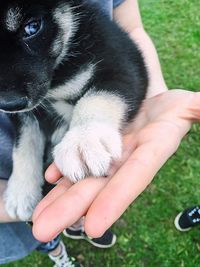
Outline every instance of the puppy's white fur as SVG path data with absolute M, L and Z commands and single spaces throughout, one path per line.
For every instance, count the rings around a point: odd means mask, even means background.
M 61 100 L 65 99 L 74 98 L 80 95 L 82 91 L 87 84 L 89 82 L 93 75 L 95 70 L 95 66 L 93 64 L 89 64 L 86 68 L 82 69 L 71 79 L 65 83 L 65 84 L 54 89 L 49 92 L 48 97 Z
M 79 101 L 75 107 L 72 120 L 70 126 L 71 128 L 75 126 L 89 123 L 94 122 L 101 122 L 106 123 L 117 129 L 123 126 L 123 121 L 124 115 L 127 111 L 127 106 L 122 96 L 118 96 L 117 94 L 109 93 L 110 92 L 101 91 L 95 92 L 95 89 L 93 89 L 88 92 Z
M 52 54 L 55 55 L 59 55 L 59 56 L 56 61 L 56 66 L 60 64 L 67 54 L 68 50 L 68 46 L 70 45 L 70 41 L 75 33 L 78 27 L 77 22 L 78 24 L 78 21 L 75 17 L 70 10 L 70 6 L 67 4 L 60 4 L 55 10 L 53 14 L 53 16 L 55 20 L 59 26 L 61 33 L 58 34 L 58 36 L 55 40 L 52 49 Z
M 15 147 L 13 153 L 13 164 L 14 162 L 13 171 L 11 177 L 9 178 L 7 190 L 5 194 L 6 209 L 10 217 L 14 218 L 18 217 L 22 220 L 29 220 L 35 207 L 40 200 L 42 196 L 41 191 L 41 187 L 43 183 L 43 160 L 44 142 L 44 138 L 39 129 L 38 121 L 34 120 L 35 121 L 27 119 L 26 124 L 23 126 L 21 135 L 20 140 L 19 146 Z M 26 153 L 30 150 L 29 154 Z
M 97 94 L 89 93 L 79 101 L 74 109 L 72 120 L 70 125 L 70 129 L 59 144 L 55 147 L 54 152 L 55 163 L 63 174 L 69 177 L 72 182 L 76 182 L 82 179 L 87 175 L 102 176 L 106 175 L 112 161 L 120 158 L 122 148 L 121 137 L 119 128 L 122 123 L 123 115 L 127 108 L 123 100 L 119 97 L 115 95 L 103 92 Z
M 53 107 L 60 116 L 64 119 L 65 123 L 65 124 L 69 125 L 69 123 L 71 120 L 74 107 L 74 106 L 67 103 L 65 102 L 67 101 L 61 100 L 59 101 L 57 101 L 53 104 L 52 105 Z
M 58 129 L 56 129 L 51 138 L 51 142 L 52 146 L 54 146 L 58 144 L 62 139 L 66 133 L 68 129 L 68 127 L 67 123 L 64 123 L 63 126 L 58 127 Z
M 10 7 L 7 12 L 5 21 L 6 27 L 8 30 L 13 32 L 17 31 L 20 26 L 21 20 L 22 20 L 22 16 L 20 8 L 16 6 L 17 7 Z
M 93 123 L 86 125 L 78 126 L 73 128 L 66 134 L 61 142 L 55 147 L 54 152 L 54 156 L 56 165 L 58 166 L 60 170 L 65 176 L 69 177 L 72 182 L 76 182 L 84 178 L 89 175 L 100 176 L 105 176 L 107 173 L 109 168 L 112 161 L 120 158 L 122 146 L 121 145 L 121 137 L 119 132 L 117 129 L 113 128 L 107 124 L 101 123 Z

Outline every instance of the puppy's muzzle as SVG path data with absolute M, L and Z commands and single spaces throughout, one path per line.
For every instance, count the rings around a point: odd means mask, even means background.
M 28 98 L 26 97 L 15 97 L 17 96 L 2 97 L 0 94 L 0 110 L 2 110 L 6 112 L 14 112 L 26 109 L 28 105 Z

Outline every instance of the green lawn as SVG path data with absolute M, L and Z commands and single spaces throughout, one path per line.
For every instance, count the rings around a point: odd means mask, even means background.
M 200 127 L 195 125 L 189 135 L 186 137 L 178 151 L 161 170 L 144 194 L 135 201 L 134 203 L 114 226 L 113 231 L 118 235 L 118 242 L 114 248 L 106 250 L 95 249 L 84 241 L 79 243 L 66 239 L 65 240 L 71 254 L 76 255 L 81 259 L 85 267 L 200 267 L 200 234 L 199 227 L 188 233 L 180 233 L 174 229 L 173 221 L 176 214 L 187 206 L 194 205 L 200 202 L 199 196 L 200 192 L 199 188 L 200 182 L 200 133 L 199 135 Z M 140 3 L 144 25 L 154 41 L 158 50 L 166 80 L 170 88 L 187 88 L 191 90 L 198 90 L 200 85 L 200 0 L 140 0 Z M 35 253 L 20 262 L 4 265 L 4 267 L 50 267 L 51 264 L 46 256 Z

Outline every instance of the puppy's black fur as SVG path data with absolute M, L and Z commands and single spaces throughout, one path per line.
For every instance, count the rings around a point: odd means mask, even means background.
M 17 215 L 22 218 L 27 218 L 41 196 L 34 196 L 32 200 L 27 202 L 26 209 L 22 207 L 27 200 L 25 197 L 16 204 L 10 195 L 17 195 L 14 189 L 15 184 L 23 179 L 17 179 L 20 166 L 16 159 L 25 160 L 31 176 L 37 175 L 31 170 L 36 168 L 39 161 L 31 162 L 31 157 L 25 156 L 32 152 L 32 161 L 39 155 L 43 157 L 46 146 L 46 156 L 49 148 L 61 142 L 65 137 L 67 129 L 71 130 L 71 135 L 66 140 L 77 140 L 72 138 L 74 128 L 81 130 L 89 129 L 93 136 L 100 133 L 101 126 L 96 134 L 94 130 L 95 126 L 100 120 L 100 125 L 110 125 L 116 132 L 121 130 L 125 123 L 133 119 L 139 108 L 146 93 L 148 82 L 147 72 L 142 55 L 138 48 L 120 28 L 102 13 L 96 5 L 87 3 L 81 0 L 8 0 L 0 4 L 0 109 L 9 114 L 16 127 L 16 139 L 13 172 L 11 176 L 10 183 L 6 196 L 7 210 L 13 216 Z M 106 174 L 109 164 L 102 162 L 97 167 L 89 166 L 88 154 L 84 151 L 92 147 L 89 143 L 86 149 L 81 148 L 79 143 L 77 150 L 82 162 L 79 172 L 64 173 L 72 176 L 73 181 L 78 180 L 89 174 L 96 175 Z M 106 137 L 101 136 L 97 138 L 103 142 L 105 151 L 109 153 L 109 162 L 116 157 L 105 143 Z M 29 196 L 36 189 L 24 185 L 24 190 L 29 191 Z M 62 133 L 57 134 L 56 141 L 52 137 L 59 128 L 63 128 Z M 61 108 L 70 109 L 71 114 L 68 118 Z M 35 154 L 35 149 L 41 149 L 40 154 Z M 88 108 L 94 100 L 94 108 Z M 41 143 L 39 148 L 36 143 L 40 139 Z M 35 177 L 25 177 L 28 179 L 35 179 Z M 73 163 L 66 163 L 73 167 Z M 29 133 L 30 144 L 27 137 Z M 107 130 L 103 127 L 102 132 Z M 70 160 L 75 160 L 76 156 Z M 30 134 L 34 130 L 34 134 Z

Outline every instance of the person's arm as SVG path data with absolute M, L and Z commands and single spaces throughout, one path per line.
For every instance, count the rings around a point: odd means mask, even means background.
M 14 220 L 10 218 L 5 209 L 3 198 L 4 193 L 7 185 L 7 182 L 3 180 L 0 180 L 0 223 L 14 222 Z
M 129 35 L 138 45 L 143 54 L 148 70 L 150 80 L 147 98 L 163 92 L 167 90 L 167 86 L 164 80 L 159 61 L 157 53 L 153 43 L 148 35 L 145 30 L 143 26 L 141 18 L 137 0 L 126 0 L 114 10 L 114 19 L 125 31 L 129 33 Z

